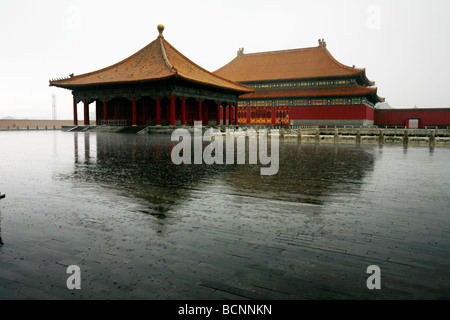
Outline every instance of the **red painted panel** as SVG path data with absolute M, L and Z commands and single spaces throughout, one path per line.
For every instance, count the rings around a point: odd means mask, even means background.
M 290 107 L 290 116 L 291 120 L 374 120 L 374 110 L 371 108 L 364 105 L 338 105 L 334 106 L 308 106 Z
M 441 110 L 434 109 L 426 110 L 423 109 L 419 110 L 406 109 L 386 110 L 375 110 L 375 124 L 382 126 L 406 126 L 409 118 L 419 119 L 419 127 L 430 126 L 450 126 L 450 109 L 446 108 Z
M 366 118 L 364 119 L 368 119 L 373 120 L 375 119 L 375 110 L 366 106 Z

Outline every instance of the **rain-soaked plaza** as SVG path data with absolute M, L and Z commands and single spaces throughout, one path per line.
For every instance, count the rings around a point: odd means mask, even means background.
M 147 134 L 76 133 L 55 131 L 1 132 L 0 167 L 0 191 L 7 196 L 0 201 L 0 235 L 4 243 L 0 248 L 0 299 L 309 299 L 448 299 L 450 295 L 450 222 L 449 218 L 450 192 L 449 148 L 299 143 L 280 140 L 280 162 L 278 175 L 262 176 L 258 165 L 174 165 L 170 155 L 173 144 L 169 135 Z M 366 268 L 375 264 L 381 269 L 381 290 L 368 290 Z M 81 290 L 68 290 L 66 283 L 68 278 L 67 267 L 75 264 L 81 268 Z

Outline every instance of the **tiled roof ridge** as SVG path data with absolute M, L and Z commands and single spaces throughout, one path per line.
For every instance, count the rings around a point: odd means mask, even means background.
M 70 78 L 60 79 L 56 81 L 52 81 L 50 82 L 55 82 L 76 79 L 84 78 L 90 76 L 104 72 L 117 67 L 133 59 L 139 54 L 143 51 L 150 47 L 153 43 L 159 39 L 157 38 L 143 48 L 139 50 L 132 55 L 128 57 L 123 60 L 116 63 L 107 67 L 94 71 L 87 73 L 82 74 L 71 77 Z
M 283 50 L 269 51 L 262 52 L 248 53 L 243 53 L 243 49 L 240 49 L 238 55 L 228 63 L 220 68 L 214 71 L 213 73 L 216 73 L 225 68 L 231 64 L 235 62 L 235 60 L 242 58 L 256 56 L 268 55 L 275 54 L 292 53 L 290 52 L 306 51 L 311 50 L 318 49 L 318 47 L 306 47 L 308 48 L 287 49 Z
M 304 51 L 315 50 L 319 49 L 319 47 L 308 47 L 304 48 L 288 49 L 269 51 L 260 52 L 248 53 L 243 53 L 238 57 L 245 57 L 259 55 L 279 54 L 280 54 L 296 52 L 300 51 Z
M 164 47 L 164 43 L 163 39 L 165 39 L 161 36 L 159 37 L 158 37 L 160 41 L 161 51 L 163 56 L 164 62 L 165 60 L 166 65 L 170 70 L 176 74 L 177 73 L 178 73 L 177 69 L 173 67 L 171 63 L 169 61 L 167 57 L 167 55 Z
M 213 77 L 217 78 L 231 84 L 239 87 L 243 87 L 249 90 L 249 91 L 253 91 L 254 89 L 230 80 L 217 75 L 209 71 L 198 65 L 180 52 L 167 41 L 165 39 L 164 42 L 166 44 L 174 51 L 186 61 L 202 71 L 212 76 Z M 188 79 L 189 79 L 189 77 L 178 72 L 177 74 L 182 77 Z

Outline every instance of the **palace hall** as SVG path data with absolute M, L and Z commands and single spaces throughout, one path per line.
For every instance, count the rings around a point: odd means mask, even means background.
M 84 125 L 89 125 L 89 105 L 95 101 L 96 111 L 96 125 L 138 126 L 158 126 L 193 125 L 194 121 L 202 121 L 204 126 L 221 124 L 226 125 L 235 124 L 238 96 L 254 90 L 235 83 L 212 73 L 202 68 L 184 56 L 163 38 L 164 25 L 158 25 L 159 35 L 154 41 L 133 55 L 118 63 L 100 70 L 80 75 L 72 75 L 63 79 L 50 80 L 50 85 L 71 90 L 73 95 L 73 107 L 74 125 L 78 125 L 78 103 L 82 102 L 84 106 Z
M 338 62 L 330 53 L 326 47 L 325 41 L 319 39 L 319 45 L 315 47 L 289 50 L 244 54 L 243 48 L 239 50 L 235 59 L 215 72 L 215 74 L 255 89 L 255 91 L 240 96 L 238 115 L 239 123 L 244 124 L 259 124 L 272 125 L 279 124 L 302 125 L 352 125 L 365 126 L 374 124 L 374 105 L 384 100 L 377 95 L 377 89 L 374 85 L 366 76 L 365 70 L 346 66 Z

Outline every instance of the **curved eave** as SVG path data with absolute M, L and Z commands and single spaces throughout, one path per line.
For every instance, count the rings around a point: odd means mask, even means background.
M 242 85 L 238 85 L 244 88 L 243 89 L 239 89 L 227 87 L 219 86 L 221 85 L 216 85 L 209 83 L 196 80 L 190 78 L 182 75 L 178 73 L 178 78 L 182 79 L 186 81 L 198 84 L 205 86 L 223 90 L 228 91 L 235 92 L 240 94 L 249 93 L 254 91 L 254 89 L 246 87 Z
M 372 82 L 367 78 L 365 73 L 365 69 L 360 69 L 358 68 L 352 69 L 355 72 L 351 73 L 342 75 L 343 74 L 332 74 L 325 76 L 315 76 L 293 77 L 286 77 L 268 78 L 253 80 L 241 80 L 235 81 L 242 85 L 252 83 L 272 82 L 281 81 L 291 81 L 298 80 L 302 81 L 309 80 L 328 79 L 343 78 L 351 78 L 358 77 L 361 79 L 360 84 L 368 86 L 372 86 Z
M 372 86 L 374 83 L 367 78 L 366 74 L 365 69 L 361 69 L 362 71 L 359 75 L 359 76 L 361 80 L 361 84 L 364 85 L 368 86 Z
M 135 80 L 129 81 L 98 82 L 96 83 L 81 84 L 59 83 L 56 81 L 50 81 L 50 86 L 62 88 L 72 90 L 83 88 L 89 88 L 102 86 L 121 85 L 139 84 L 148 83 L 152 83 L 160 81 L 167 80 L 171 78 L 178 78 L 188 82 L 194 83 L 206 87 L 210 87 L 224 91 L 231 92 L 238 94 L 243 94 L 252 92 L 255 90 L 242 85 L 238 85 L 244 89 L 231 88 L 229 87 L 224 87 L 205 82 L 198 81 L 182 75 L 178 74 L 173 74 L 165 77 L 154 79 Z
M 323 97 L 334 97 L 339 96 L 343 97 L 360 96 L 365 96 L 369 98 L 374 101 L 381 101 L 377 94 L 377 88 L 371 88 L 364 87 L 354 90 L 339 90 L 339 88 L 328 89 L 310 90 L 287 90 L 279 91 L 275 90 L 271 91 L 260 91 L 252 93 L 241 95 L 239 99 L 272 99 L 295 98 L 305 98 L 312 97 L 316 98 Z
M 177 75 L 173 74 L 168 76 L 154 79 L 133 80 L 127 81 L 118 81 L 102 82 L 98 82 L 82 84 L 59 83 L 54 81 L 50 81 L 50 86 L 53 86 L 71 90 L 88 87 L 92 87 L 105 86 L 116 85 L 131 84 L 140 83 L 138 84 L 149 82 L 155 82 L 168 79 L 173 78 Z
M 325 51 L 330 60 L 341 68 L 347 70 L 352 74 L 348 75 L 351 77 L 356 76 L 360 78 L 360 84 L 363 85 L 367 86 L 371 86 L 373 85 L 372 81 L 369 80 L 366 75 L 366 69 L 364 68 L 357 68 L 348 66 L 341 63 L 336 59 L 333 56 L 328 50 L 328 49 L 324 48 Z
M 260 80 L 244 81 L 239 81 L 238 83 L 245 86 L 245 85 L 261 83 L 266 83 L 275 82 L 282 81 L 280 82 L 297 81 L 318 81 L 324 79 L 344 79 L 353 78 L 356 76 L 354 75 L 332 75 L 328 76 L 310 77 L 297 78 L 299 77 L 292 78 L 274 79 L 276 78 Z M 372 86 L 371 82 L 365 83 L 363 84 L 367 86 Z M 358 76 L 365 71 L 363 70 L 365 69 L 357 69 L 362 71 L 358 74 L 355 75 Z
M 373 93 L 372 94 L 373 99 L 374 101 L 372 102 L 376 103 L 381 102 L 385 102 L 385 98 L 383 97 L 379 97 L 376 91 Z
M 355 68 L 354 66 L 352 67 L 345 65 L 334 58 L 334 57 L 329 51 L 326 47 L 323 49 L 330 60 L 340 68 L 349 72 L 349 75 L 357 75 L 365 72 L 365 69 Z

